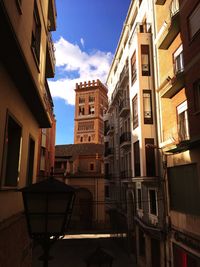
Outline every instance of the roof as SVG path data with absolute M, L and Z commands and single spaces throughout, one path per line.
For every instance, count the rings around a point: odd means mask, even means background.
M 55 157 L 58 158 L 64 157 L 65 158 L 70 157 L 75 158 L 80 155 L 90 155 L 90 156 L 98 154 L 101 155 L 103 155 L 104 151 L 104 145 L 100 144 L 88 143 L 84 143 L 86 144 L 75 144 L 57 145 L 55 147 Z

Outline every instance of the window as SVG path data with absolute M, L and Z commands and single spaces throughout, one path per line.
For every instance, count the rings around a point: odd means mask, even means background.
M 90 171 L 94 171 L 94 163 L 90 163 Z
M 155 189 L 149 189 L 149 213 L 157 216 L 157 193 Z
M 80 138 L 80 142 L 83 142 L 83 137 L 81 136 Z
M 135 142 L 133 146 L 134 152 L 134 164 L 135 176 L 140 176 L 140 154 L 139 141 L 138 141 L 136 142 Z
M 188 121 L 187 104 L 187 100 L 177 107 L 178 124 L 178 134 L 179 140 L 180 142 L 185 140 L 189 139 L 189 130 Z
M 137 128 L 138 126 L 138 100 L 137 95 L 133 98 L 132 102 L 133 116 L 133 129 Z
M 153 124 L 153 120 L 152 107 L 152 103 L 151 90 L 143 90 L 143 102 L 144 118 L 144 124 Z
M 83 97 L 79 97 L 79 104 L 81 104 L 85 103 L 85 98 Z
M 141 210 L 142 208 L 142 193 L 141 188 L 137 188 L 137 208 Z
M 88 121 L 86 122 L 79 122 L 78 125 L 78 131 L 90 131 L 94 130 L 94 121 Z
M 200 18 L 200 3 L 199 3 L 191 14 L 188 19 L 188 23 L 189 29 L 190 39 L 191 39 L 197 35 L 199 33 L 200 29 L 199 16 Z
M 174 69 L 174 71 L 175 75 L 176 75 L 184 71 L 184 67 L 183 54 L 183 46 L 181 45 L 175 52 L 173 55 Z
M 154 139 L 152 138 L 145 138 L 145 146 L 146 162 L 146 175 L 149 177 L 154 176 L 156 175 L 155 162 Z
M 198 80 L 194 83 L 193 87 L 194 95 L 194 111 L 196 112 L 200 112 L 200 80 Z
M 89 102 L 94 102 L 95 100 L 95 96 L 90 95 L 89 98 Z
M 5 138 L 4 150 L 4 154 L 3 175 L 3 186 L 13 187 L 17 186 L 19 181 L 20 163 L 21 146 L 22 142 L 21 143 L 22 137 L 22 130 L 21 126 L 17 123 L 15 119 L 9 115 L 7 117 L 6 131 Z
M 142 76 L 150 76 L 150 60 L 149 55 L 150 57 L 149 50 L 149 45 L 141 45 L 141 62 Z
M 92 115 L 95 113 L 95 109 L 93 105 L 89 105 L 89 114 Z
M 32 32 L 32 37 L 31 44 L 32 50 L 36 59 L 38 65 L 40 61 L 40 52 L 41 34 L 41 26 L 39 14 L 37 5 L 35 0 L 34 5 L 33 21 Z
M 80 105 L 79 110 L 79 116 L 81 116 L 85 114 L 85 110 L 83 106 L 82 108 Z
M 179 212 L 191 214 L 200 216 L 200 202 L 196 200 L 199 199 L 200 191 L 198 176 L 197 165 L 195 164 L 187 164 L 189 165 L 184 165 L 168 168 L 169 191 L 170 201 L 170 207 L 171 209 Z
M 136 63 L 136 52 L 134 52 L 132 57 L 131 60 L 131 72 L 132 86 L 135 81 L 137 76 Z
M 89 143 L 91 141 L 91 137 L 89 135 L 88 140 Z

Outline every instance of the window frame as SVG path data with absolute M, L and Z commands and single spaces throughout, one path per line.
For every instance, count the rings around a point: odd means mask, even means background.
M 141 45 L 141 76 L 151 76 L 151 72 L 150 59 L 150 46 L 148 45 Z M 149 70 L 144 70 L 144 66 L 147 65 L 148 69 Z M 144 62 L 147 61 L 147 62 L 145 65 Z
M 189 40 L 192 41 L 199 35 L 200 31 L 200 24 L 199 27 L 192 36 L 191 29 L 191 22 L 190 24 L 191 20 L 190 21 L 191 17 L 195 15 L 194 13 L 199 10 L 199 14 L 200 12 L 200 3 L 197 3 L 194 8 L 188 16 L 187 19 L 188 30 L 189 36 Z M 198 18 L 198 14 L 197 12 L 197 16 Z
M 23 129 L 22 125 L 16 117 L 8 110 L 7 109 L 6 116 L 5 126 L 4 135 L 4 142 L 3 147 L 2 162 L 1 173 L 0 188 L 3 189 L 10 189 L 12 190 L 18 188 L 20 178 L 21 168 L 21 163 L 23 136 Z M 6 179 L 7 167 L 8 157 L 7 159 L 8 151 L 8 128 L 9 118 L 15 122 L 20 129 L 21 133 L 19 142 L 18 159 L 18 168 L 17 166 L 18 175 L 16 178 L 15 185 L 6 185 Z
M 144 124 L 153 124 L 153 115 L 152 100 L 152 91 L 149 89 L 144 89 L 143 92 L 143 112 L 144 120 Z M 149 95 L 148 100 L 149 98 L 149 103 L 150 109 L 149 111 L 145 110 L 145 95 Z M 146 113 L 148 112 L 150 113 L 150 117 L 145 117 L 145 111 Z
M 40 18 L 38 6 L 36 0 L 34 1 L 33 18 L 32 26 L 31 43 L 31 49 L 34 56 L 35 61 L 38 68 L 39 68 L 40 63 L 41 47 L 41 28 L 42 28 L 41 24 L 41 20 Z M 34 30 L 34 26 L 35 24 L 35 28 Z M 38 44 L 38 48 L 37 46 Z
M 138 107 L 138 103 L 139 105 L 138 100 L 138 96 L 137 94 L 133 97 L 132 102 L 132 106 L 133 122 L 133 130 L 137 128 L 139 125 L 139 120 Z M 136 115 L 134 111 L 136 110 L 136 112 L 137 110 Z
M 187 100 L 186 100 L 180 104 L 176 107 L 177 113 L 177 128 L 178 138 L 180 142 L 183 141 L 188 140 L 190 135 L 189 134 L 189 128 L 188 113 L 188 109 Z M 181 129 L 180 131 L 181 123 L 181 114 L 184 114 L 184 123 L 185 121 L 184 126 L 185 133 L 184 136 L 181 136 Z
M 156 188 L 150 187 L 152 188 L 148 188 L 148 196 L 149 210 L 149 215 L 152 216 L 158 217 L 158 192 L 157 188 Z M 155 199 L 156 209 L 156 213 L 152 213 L 151 206 L 151 198 L 150 191 L 154 191 L 155 193 Z

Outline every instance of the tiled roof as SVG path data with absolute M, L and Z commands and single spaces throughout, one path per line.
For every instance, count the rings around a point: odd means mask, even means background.
M 103 155 L 104 151 L 104 145 L 100 144 L 86 143 L 88 144 L 76 144 L 60 145 L 56 145 L 55 148 L 55 157 L 59 158 L 60 157 L 70 157 L 75 158 L 79 155 L 95 155 L 98 153 L 99 155 Z

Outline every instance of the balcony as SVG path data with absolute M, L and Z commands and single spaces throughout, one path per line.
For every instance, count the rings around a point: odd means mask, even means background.
M 180 27 L 179 8 L 179 1 L 177 0 L 173 0 L 171 3 L 169 13 L 170 11 L 170 20 L 169 25 L 166 29 L 164 33 L 164 36 L 159 46 L 159 49 L 162 49 L 167 50 L 180 31 Z
M 126 63 L 123 68 L 123 69 L 120 74 L 120 85 L 123 86 L 124 82 L 128 81 L 129 76 L 129 72 L 128 63 Z
M 49 24 L 48 27 L 50 31 L 55 31 L 56 29 L 56 20 L 57 14 L 55 0 L 49 0 L 48 15 Z
M 110 125 L 106 126 L 108 127 L 105 127 L 104 131 L 104 135 L 107 136 L 108 135 L 112 136 L 114 133 L 114 126 Z
M 111 97 L 111 103 L 110 104 L 114 103 L 114 102 L 121 93 L 122 90 L 121 89 L 119 85 L 119 81 L 116 85 Z
M 110 147 L 111 148 L 107 147 L 109 148 L 105 148 L 104 157 L 113 157 L 114 151 L 114 149 Z
M 122 100 L 119 106 L 119 113 L 120 117 L 124 117 L 127 116 L 127 115 L 130 111 L 130 103 L 129 98 Z
M 185 84 L 184 68 L 175 70 L 175 74 L 173 78 L 168 77 L 168 83 L 167 85 L 168 89 L 162 95 L 163 98 L 171 98 L 175 95 L 183 88 L 184 88 Z
M 131 144 L 131 132 L 124 132 L 120 137 L 120 147 L 125 149 L 126 148 L 130 148 Z
M 51 33 L 49 31 L 47 37 L 46 60 L 46 78 L 53 78 L 55 74 L 55 52 L 54 54 L 55 50 L 54 45 L 52 39 Z
M 120 178 L 123 179 L 131 179 L 132 177 L 132 170 L 123 170 L 125 171 L 121 171 L 120 174 Z
M 112 180 L 114 176 L 113 173 L 105 173 L 105 176 L 104 176 L 106 180 Z

